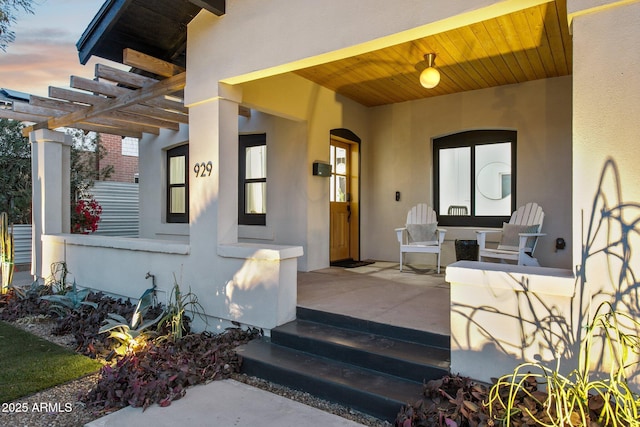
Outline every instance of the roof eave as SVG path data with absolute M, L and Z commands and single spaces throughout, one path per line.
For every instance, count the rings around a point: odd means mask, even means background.
M 79 56 L 80 63 L 85 65 L 91 57 L 100 42 L 104 33 L 113 26 L 118 17 L 122 14 L 126 7 L 133 0 L 107 0 L 102 6 L 83 33 L 76 44 Z

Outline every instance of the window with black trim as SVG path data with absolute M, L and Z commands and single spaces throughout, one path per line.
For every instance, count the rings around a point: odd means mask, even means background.
M 169 223 L 188 223 L 189 213 L 189 206 L 188 175 L 187 171 L 188 167 L 188 144 L 167 150 L 167 164 L 166 169 L 167 173 L 166 220 Z
M 439 225 L 464 226 L 501 227 L 503 222 L 507 222 L 515 209 L 516 197 L 516 154 L 517 132 L 505 130 L 478 130 L 464 132 L 433 139 L 434 177 L 434 207 L 438 215 Z
M 239 135 L 239 174 L 238 223 L 244 225 L 266 225 L 266 200 L 267 178 L 267 167 L 266 134 Z

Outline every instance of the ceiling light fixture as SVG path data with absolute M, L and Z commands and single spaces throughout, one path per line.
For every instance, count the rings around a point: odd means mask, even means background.
M 437 86 L 440 80 L 440 74 L 438 70 L 434 67 L 436 54 L 434 53 L 430 53 L 423 56 L 427 64 L 427 68 L 422 71 L 420 75 L 420 82 L 422 86 L 428 89 L 431 89 Z

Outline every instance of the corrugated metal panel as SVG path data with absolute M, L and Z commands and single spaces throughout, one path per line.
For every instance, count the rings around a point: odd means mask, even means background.
M 29 224 L 25 225 L 14 225 L 13 234 L 14 232 L 15 260 L 15 264 L 27 264 L 31 263 L 32 239 L 32 226 Z
M 91 191 L 103 209 L 97 232 L 94 234 L 101 235 L 131 237 L 138 237 L 139 233 L 139 201 L 138 184 L 134 183 L 113 182 L 105 181 L 97 181 Z

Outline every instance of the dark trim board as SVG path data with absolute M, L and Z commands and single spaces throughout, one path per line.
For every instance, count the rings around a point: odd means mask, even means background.
M 188 0 L 193 4 L 202 8 L 218 16 L 224 15 L 226 8 L 226 0 Z
M 226 9 L 226 0 L 155 0 L 151 3 L 147 0 L 107 0 L 89 24 L 76 44 L 80 61 L 84 65 L 93 55 L 121 63 L 123 62 L 122 50 L 129 48 L 182 67 L 186 66 L 186 28 L 191 20 L 204 9 L 219 16 L 224 14 Z

